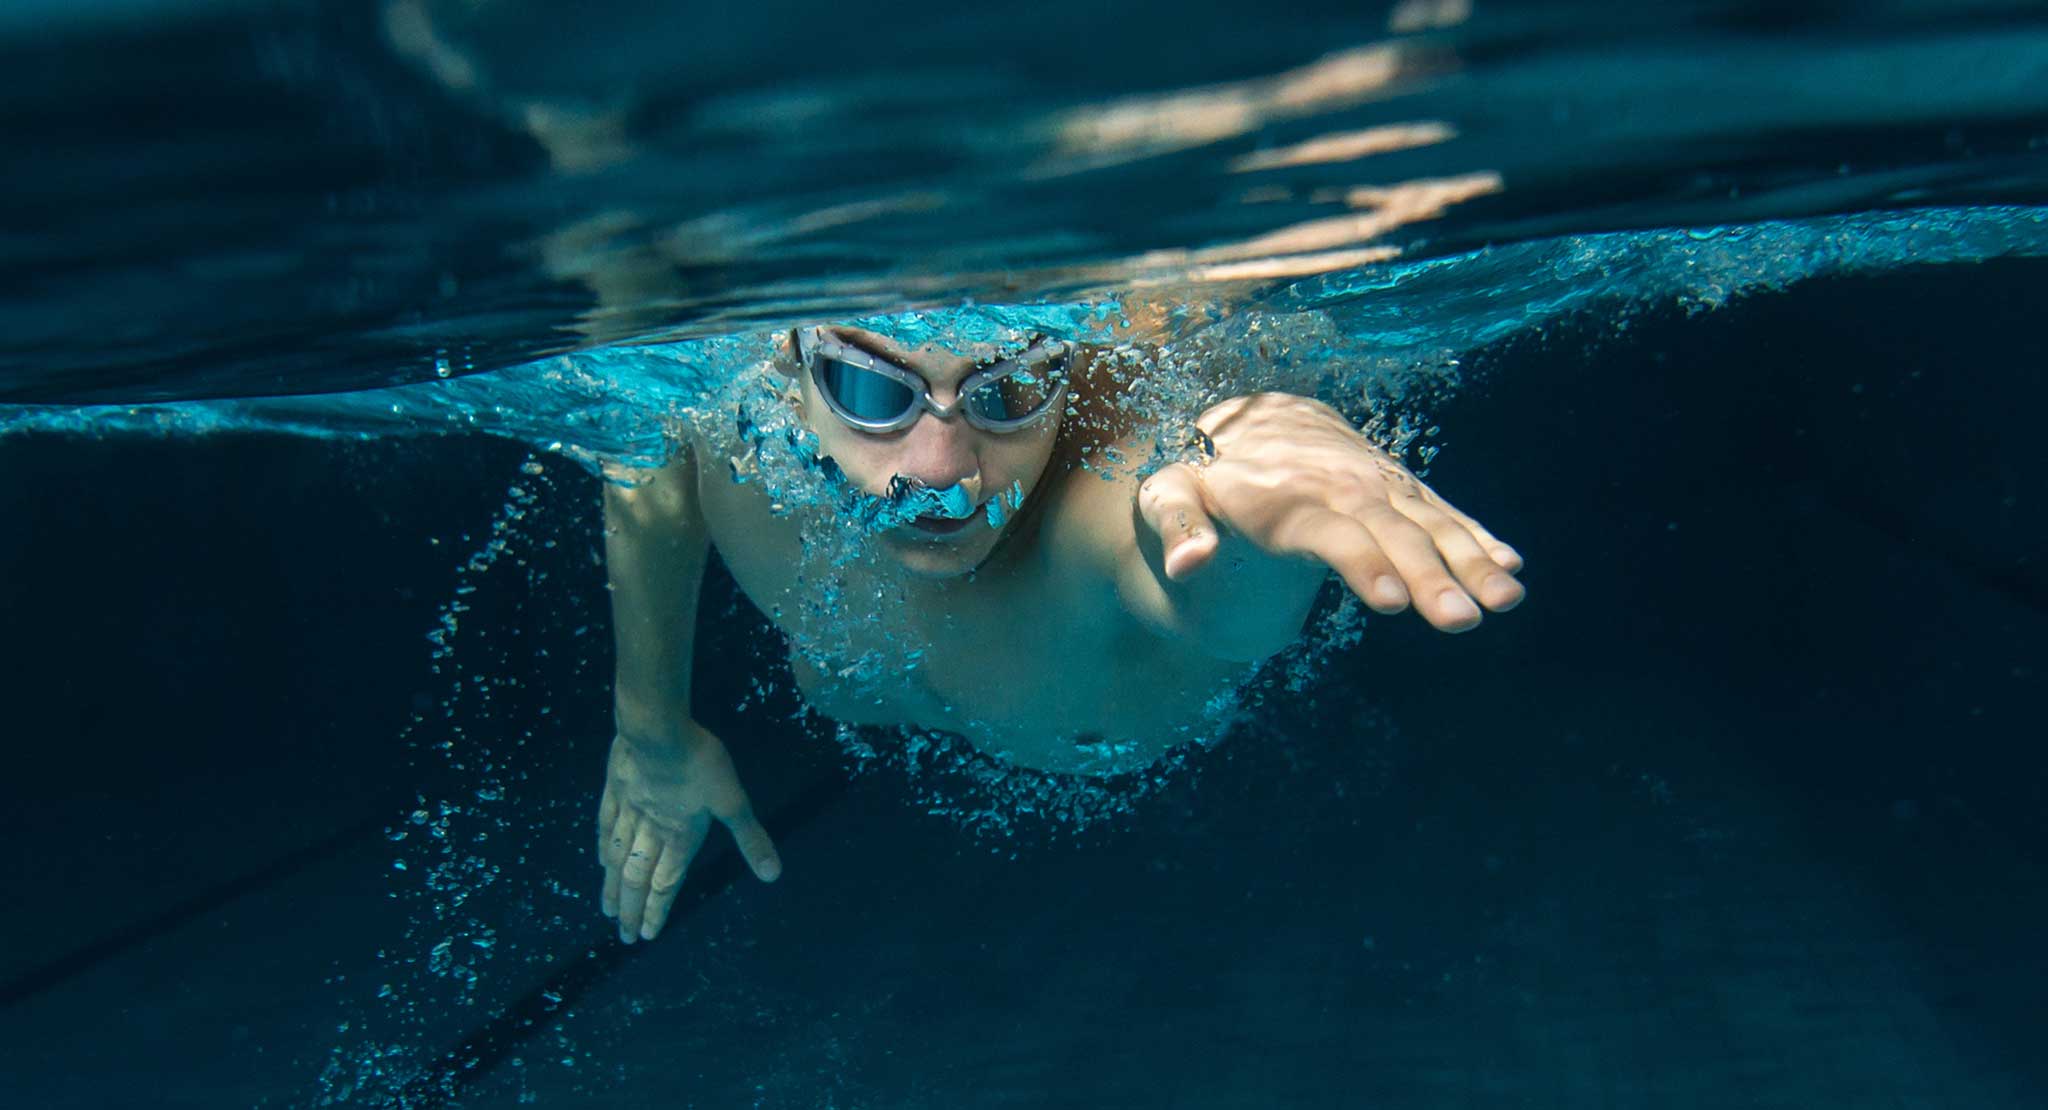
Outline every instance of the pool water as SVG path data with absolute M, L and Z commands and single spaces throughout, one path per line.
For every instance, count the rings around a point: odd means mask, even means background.
M 10 132 L 29 169 L 8 176 L 10 295 L 0 302 L 0 576 L 12 638 L 0 1063 L 13 1105 L 1013 1107 L 2038 1105 L 2048 895 L 2038 719 L 2045 667 L 2039 304 L 2048 288 L 2048 23 L 2026 3 L 1404 3 L 1270 10 L 1142 3 L 937 12 L 771 2 L 733 11 L 411 0 L 320 8 L 163 0 L 0 17 Z M 1141 773 L 1092 780 L 1021 773 L 942 736 L 847 734 L 802 707 L 773 629 L 714 567 L 697 649 L 699 717 L 726 739 L 785 859 L 780 883 L 756 884 L 722 848 L 694 869 L 668 934 L 628 950 L 598 913 L 588 831 L 608 737 L 610 658 L 595 467 L 660 457 L 664 419 L 764 412 L 754 384 L 777 328 L 855 320 L 906 338 L 1056 336 L 1119 347 L 1137 369 L 1131 418 L 1167 431 L 1222 394 L 1278 387 L 1342 406 L 1529 558 L 1527 604 L 1454 638 L 1409 617 L 1355 620 L 1329 591 L 1303 645 L 1260 671 L 1202 742 Z M 789 471 L 791 496 L 830 496 L 814 473 Z

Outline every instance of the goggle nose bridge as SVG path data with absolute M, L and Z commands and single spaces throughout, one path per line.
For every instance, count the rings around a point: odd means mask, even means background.
M 982 430 L 999 434 L 1023 429 L 1051 412 L 1066 392 L 1066 383 L 1062 381 L 1038 408 L 1026 416 L 1013 420 L 990 420 L 976 413 L 968 401 L 982 368 L 970 373 L 962 380 L 954 402 L 945 406 L 932 399 L 930 382 L 920 374 L 825 334 L 818 326 L 793 332 L 800 366 L 816 380 L 828 406 L 842 420 L 855 428 L 880 434 L 899 432 L 912 426 L 925 411 L 944 421 L 958 410 L 966 422 Z M 886 420 L 869 418 L 850 411 L 818 377 L 817 365 L 821 359 L 831 359 L 897 381 L 912 393 L 911 403 L 898 416 Z M 1068 345 L 1057 341 L 1045 349 L 1050 358 L 1066 354 Z M 1021 364 L 1012 374 L 1027 369 Z M 1012 360 L 997 360 L 993 365 Z

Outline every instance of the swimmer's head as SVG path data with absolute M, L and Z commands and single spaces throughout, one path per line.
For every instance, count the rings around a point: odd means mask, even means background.
M 1046 474 L 1062 420 L 1071 349 L 1051 341 L 1001 346 L 962 343 L 957 349 L 934 342 L 912 350 L 878 333 L 847 327 L 802 329 L 785 337 L 795 399 L 824 456 L 832 459 L 849 483 L 888 506 L 876 536 L 880 550 L 912 574 L 933 578 L 953 577 L 976 569 L 990 554 Z

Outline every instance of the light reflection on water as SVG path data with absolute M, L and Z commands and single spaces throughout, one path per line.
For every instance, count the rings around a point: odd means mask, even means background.
M 49 150 L 44 175 L 19 175 L 5 186 L 39 229 L 8 242 L 10 261 L 42 279 L 0 308 L 12 344 L 0 367 L 0 401 L 132 401 L 367 388 L 432 376 L 437 356 L 480 371 L 609 342 L 685 338 L 963 303 L 1102 300 L 1139 288 L 1241 305 L 1270 299 L 1284 282 L 1457 253 L 1485 244 L 1617 230 L 1790 219 L 1879 208 L 2038 203 L 2044 194 L 2038 90 L 2048 29 L 2015 6 L 1983 2 L 1946 28 L 1909 5 L 1873 8 L 1835 36 L 1772 37 L 1702 3 L 1625 12 L 1603 4 L 1489 7 L 1443 2 L 1306 10 L 1283 26 L 1233 8 L 1045 6 L 1042 41 L 1020 50 L 993 11 L 942 21 L 812 10 L 791 0 L 713 17 L 630 3 L 595 15 L 543 0 L 489 5 L 393 0 L 320 14 L 236 10 L 247 36 L 121 40 L 11 41 L 22 142 Z M 131 115 L 173 98 L 190 109 L 155 122 L 146 148 L 70 121 Z M 820 44 L 866 19 L 851 48 L 789 47 L 788 26 Z M 1184 53 L 1160 49 L 1158 27 L 1214 48 Z

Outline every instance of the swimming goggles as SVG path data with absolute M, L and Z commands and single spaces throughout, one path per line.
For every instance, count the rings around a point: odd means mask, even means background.
M 866 433 L 887 434 L 910 428 L 926 411 L 942 420 L 958 409 L 969 424 L 986 432 L 1001 434 L 1023 430 L 1055 411 L 1067 389 L 1071 347 L 1064 342 L 1040 340 L 1023 352 L 977 368 L 961 381 L 955 403 L 943 406 L 932 400 L 929 382 L 918 374 L 837 339 L 816 327 L 796 331 L 798 355 L 826 404 L 840 420 Z

